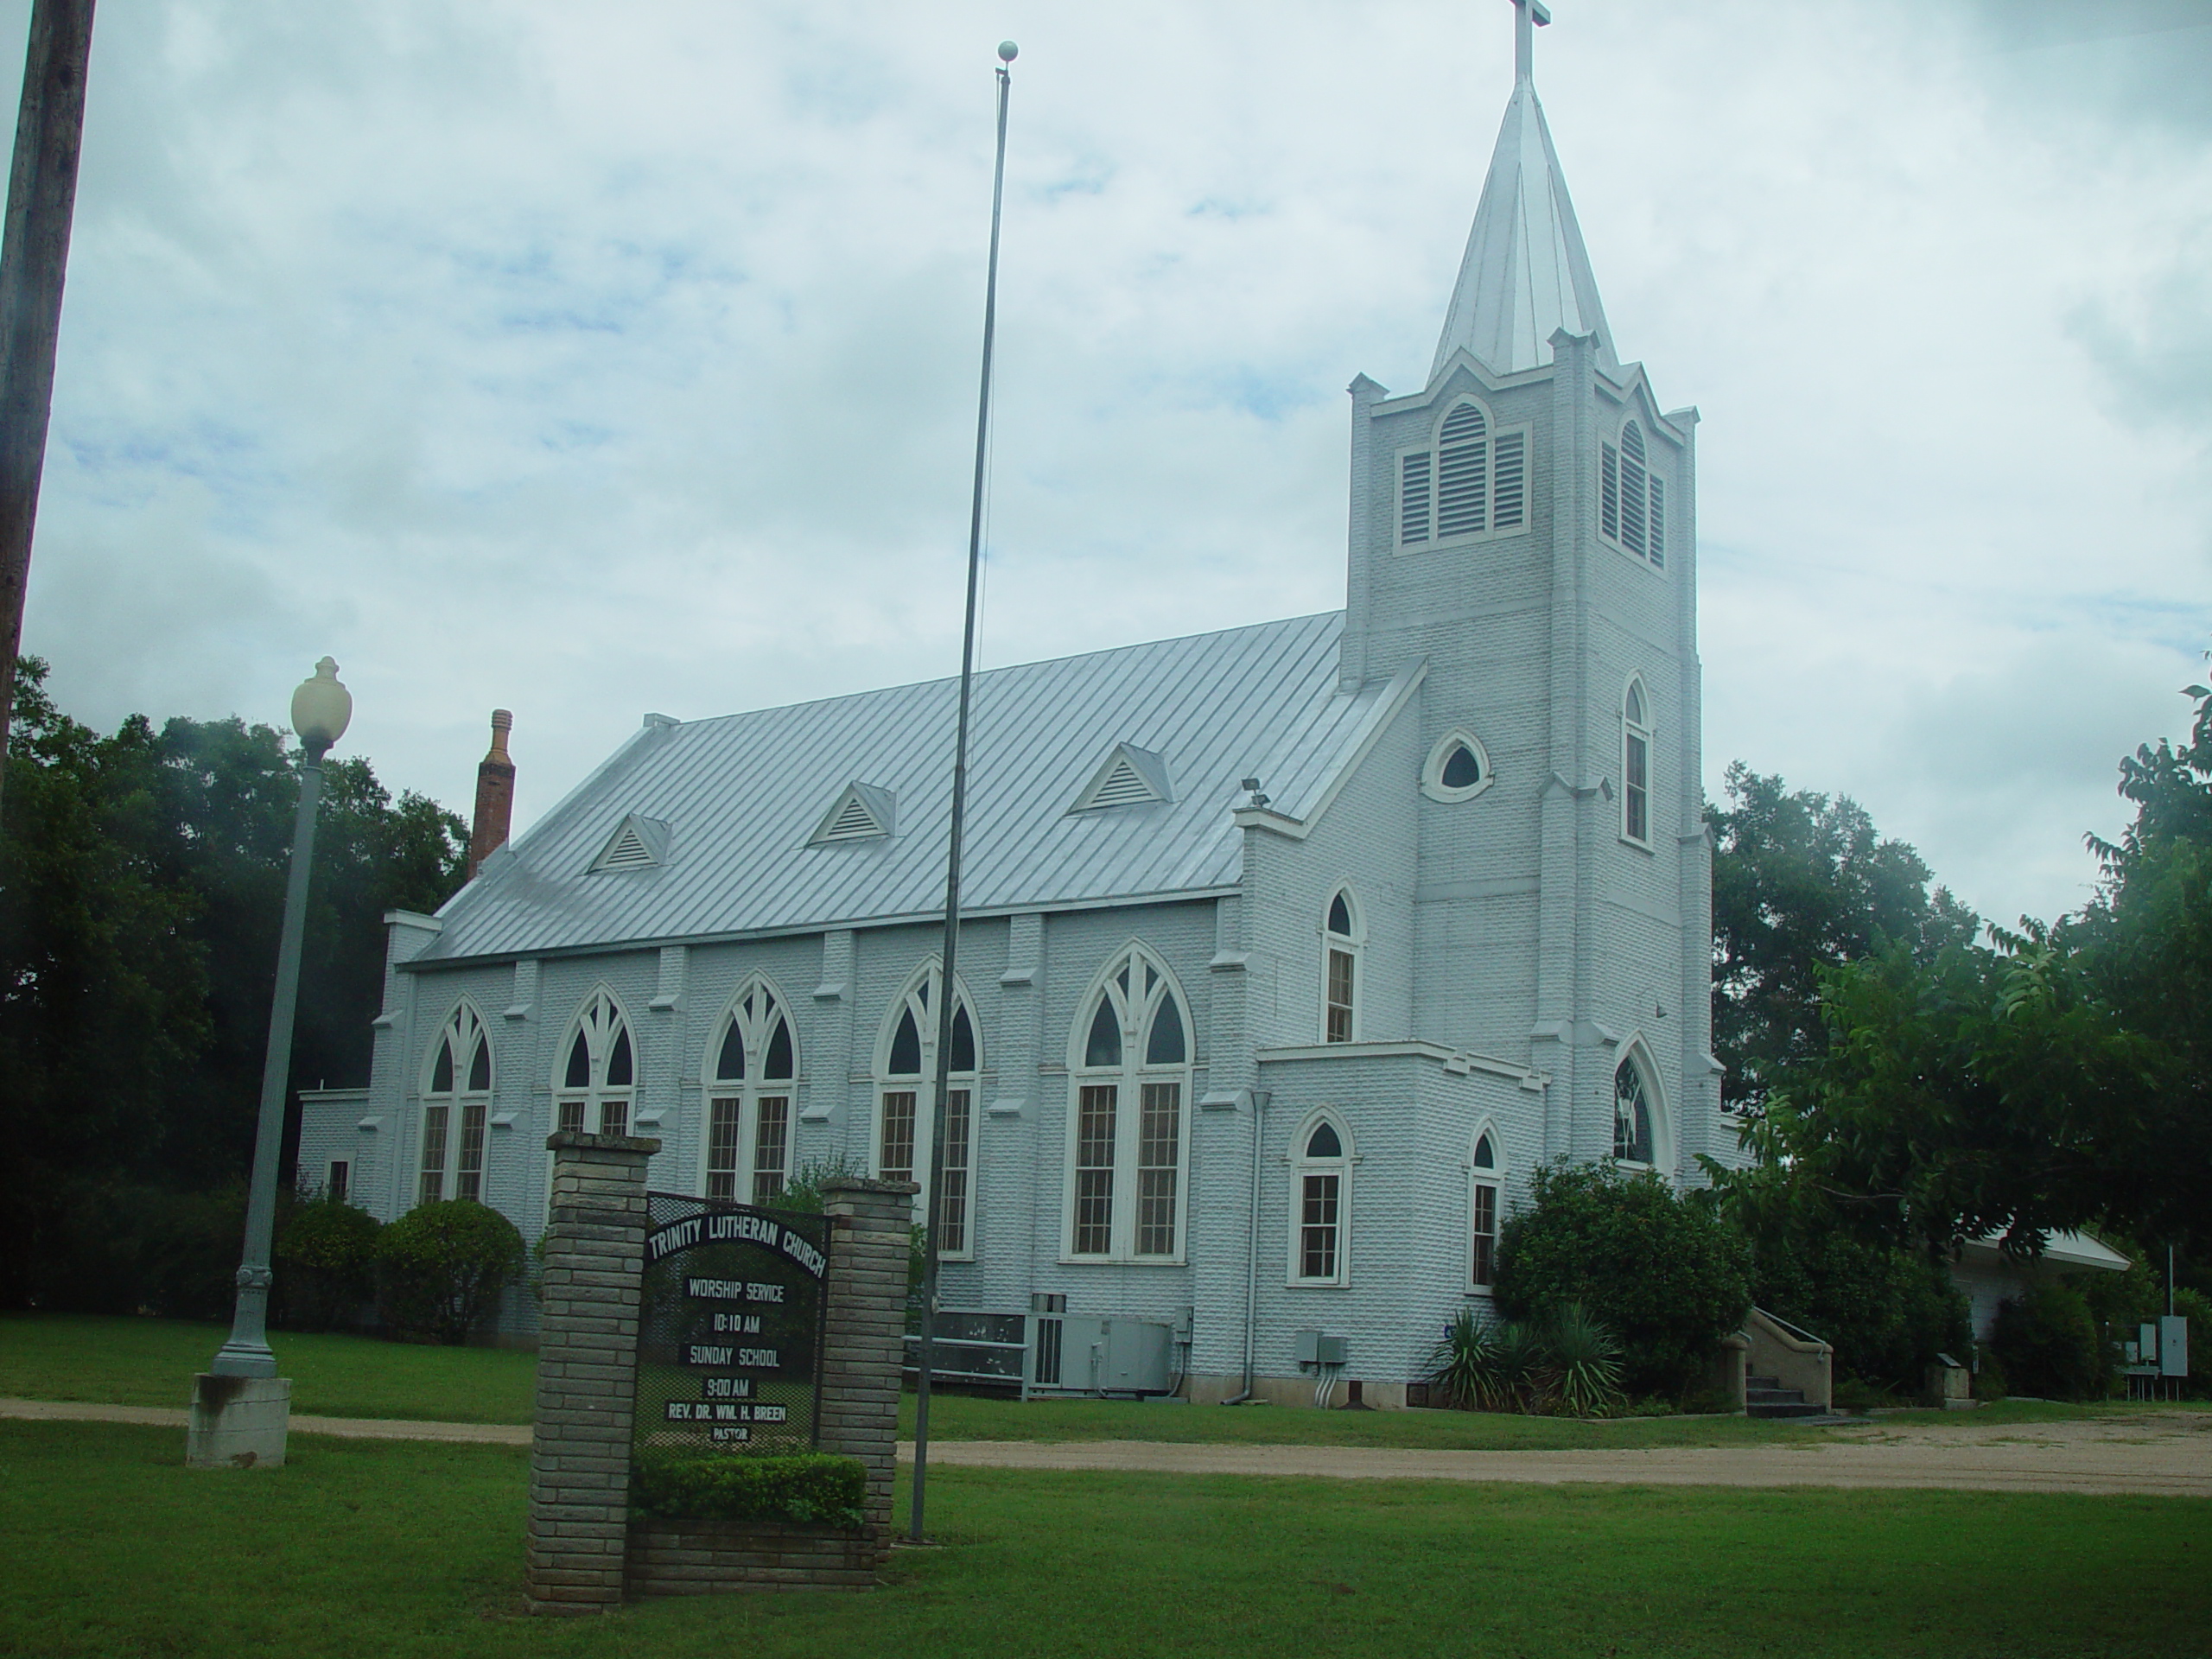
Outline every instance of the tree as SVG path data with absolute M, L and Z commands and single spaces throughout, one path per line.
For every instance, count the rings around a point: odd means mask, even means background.
M 1879 836 L 1867 812 L 1851 798 L 1788 789 L 1779 776 L 1757 774 L 1738 760 L 1725 776 L 1729 807 L 1707 806 L 1707 823 L 1713 837 L 1714 1048 L 1724 1065 L 1723 1103 L 1730 1110 L 1758 1112 L 1782 1071 L 1820 1052 L 1827 1041 L 1816 976 L 1821 969 L 1866 957 L 1891 943 L 1904 943 L 1918 959 L 1974 936 L 1979 919 L 1939 885 L 1911 845 Z
M 1532 1176 L 1529 1204 L 1509 1218 L 1500 1232 L 1496 1297 L 1500 1310 L 1516 1319 L 1550 1319 L 1577 1304 L 1623 1340 L 1629 1384 L 1640 1390 L 1681 1391 L 1710 1369 L 1721 1338 L 1739 1328 L 1751 1304 L 1745 1247 L 1740 1234 L 1710 1206 L 1695 1202 L 1653 1173 L 1627 1174 L 1611 1164 L 1573 1165 L 1562 1160 L 1538 1167 Z

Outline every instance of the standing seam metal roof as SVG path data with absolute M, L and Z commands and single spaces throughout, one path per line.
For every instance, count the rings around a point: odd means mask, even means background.
M 444 927 L 421 963 L 925 917 L 942 907 L 957 680 L 947 679 L 712 719 L 647 727 L 549 815 L 498 855 L 439 913 Z M 1217 890 L 1240 880 L 1243 839 L 1230 819 L 1243 776 L 1260 775 L 1277 811 L 1301 817 L 1353 756 L 1383 683 L 1345 695 L 1337 683 L 1340 612 L 984 671 L 976 677 L 963 903 L 971 911 L 1055 906 Z M 1172 802 L 1069 815 L 1068 809 L 1118 741 L 1163 756 L 1175 797 Z M 855 780 L 894 792 L 897 832 L 890 837 L 809 847 L 826 809 Z M 668 824 L 664 859 L 646 870 L 593 872 L 588 866 L 632 813 Z

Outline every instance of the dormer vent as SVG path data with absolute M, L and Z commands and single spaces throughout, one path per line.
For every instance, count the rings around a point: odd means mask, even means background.
M 888 838 L 894 831 L 895 795 L 892 791 L 855 780 L 849 784 L 823 818 L 808 844 L 816 846 L 851 842 Z
M 634 870 L 657 867 L 664 861 L 668 842 L 668 825 L 632 813 L 626 817 L 589 868 L 594 872 Z
M 1165 760 L 1158 754 L 1126 742 L 1118 744 L 1069 810 L 1070 814 L 1173 801 Z

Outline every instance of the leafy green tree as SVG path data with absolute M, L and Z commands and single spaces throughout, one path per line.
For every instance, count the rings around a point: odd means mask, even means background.
M 1758 1112 L 1783 1069 L 1820 1052 L 1827 1040 L 1817 976 L 1821 969 L 1866 957 L 1889 944 L 1903 944 L 1919 959 L 1975 935 L 1979 918 L 1939 885 L 1911 845 L 1880 836 L 1865 810 L 1849 798 L 1788 789 L 1780 776 L 1758 774 L 1738 760 L 1726 773 L 1726 808 L 1707 805 L 1707 823 L 1713 838 L 1714 1050 L 1724 1065 L 1723 1102 L 1731 1110 Z
M 1509 1217 L 1500 1232 L 1496 1297 L 1501 1311 L 1516 1319 L 1556 1319 L 1569 1305 L 1578 1305 L 1621 1339 L 1627 1383 L 1637 1392 L 1680 1391 L 1695 1385 L 1711 1368 L 1720 1338 L 1740 1327 L 1751 1304 L 1746 1244 L 1738 1231 L 1710 1205 L 1700 1204 L 1649 1172 L 1630 1175 L 1609 1164 L 1574 1165 L 1560 1160 L 1538 1167 L 1532 1177 L 1529 1204 Z
M 397 1332 L 457 1345 L 493 1312 L 503 1290 L 523 1272 L 526 1252 L 518 1229 L 504 1214 L 471 1199 L 453 1199 L 422 1204 L 381 1230 L 375 1244 L 381 1306 L 386 1322 Z

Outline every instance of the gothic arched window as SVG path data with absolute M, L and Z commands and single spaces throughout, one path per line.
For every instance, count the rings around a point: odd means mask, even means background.
M 757 977 L 745 985 L 728 1008 L 709 1049 L 704 1192 L 707 1198 L 741 1198 L 755 1205 L 770 1205 L 789 1181 L 795 1054 L 788 1012 L 769 985 Z
M 1486 1125 L 1477 1133 L 1470 1161 L 1470 1287 L 1475 1290 L 1488 1291 L 1495 1281 L 1501 1166 L 1495 1129 Z
M 1449 732 L 1435 743 L 1424 764 L 1421 775 L 1421 790 L 1430 798 L 1448 804 L 1470 799 L 1487 791 L 1492 780 L 1491 765 L 1484 745 L 1471 732 L 1461 728 Z
M 1067 1251 L 1071 1258 L 1123 1260 L 1177 1260 L 1182 1250 L 1181 1205 L 1187 1156 L 1186 1101 L 1192 1058 L 1192 1039 L 1185 1006 L 1164 964 L 1142 945 L 1130 945 L 1114 957 L 1084 1002 L 1071 1034 L 1069 1065 L 1075 1093 L 1068 1141 Z
M 1600 528 L 1605 537 L 1658 569 L 1665 566 L 1665 491 L 1662 479 L 1650 468 L 1643 435 L 1638 423 L 1631 419 L 1622 427 L 1618 443 L 1601 442 L 1600 478 Z
M 875 1168 L 880 1179 L 918 1181 L 924 1190 L 916 1198 L 916 1220 L 925 1219 L 936 1127 L 920 1107 L 935 1086 L 942 966 L 933 963 L 917 973 L 892 1006 L 879 1039 Z M 975 1096 L 981 1066 L 976 1021 L 966 994 L 958 992 L 953 1012 L 944 1122 L 944 1161 L 938 1178 L 938 1251 L 941 1256 L 972 1257 Z
M 1364 933 L 1357 904 L 1349 888 L 1339 888 L 1332 897 L 1326 911 L 1324 934 L 1324 1041 L 1332 1044 L 1356 1041 L 1358 1029 L 1359 955 Z
M 1644 847 L 1650 844 L 1649 801 L 1651 731 L 1648 698 L 1641 677 L 1630 677 L 1622 703 L 1623 755 L 1622 835 L 1627 839 Z
M 1653 1119 L 1645 1078 L 1633 1057 L 1621 1060 L 1615 1075 L 1613 1157 L 1621 1162 L 1650 1166 L 1656 1162 Z
M 555 1077 L 557 1121 L 560 1129 L 622 1135 L 628 1134 L 636 1090 L 637 1058 L 629 1023 L 611 995 L 602 988 L 588 999 L 562 1050 Z
M 1522 527 L 1525 524 L 1528 429 L 1497 429 L 1481 404 L 1465 397 L 1452 404 L 1435 429 L 1432 444 L 1399 455 L 1398 544 L 1406 548 Z
M 1321 1115 L 1304 1126 L 1295 1144 L 1296 1160 L 1289 1277 L 1295 1285 L 1342 1285 L 1348 1278 L 1348 1236 L 1351 1160 L 1348 1135 L 1332 1115 Z
M 493 1089 L 493 1058 L 486 1030 L 476 1009 L 464 1001 L 445 1024 L 429 1056 L 428 1075 L 422 1090 L 422 1128 L 417 1203 L 429 1203 L 448 1198 L 481 1200 L 486 1146 L 486 1125 Z

